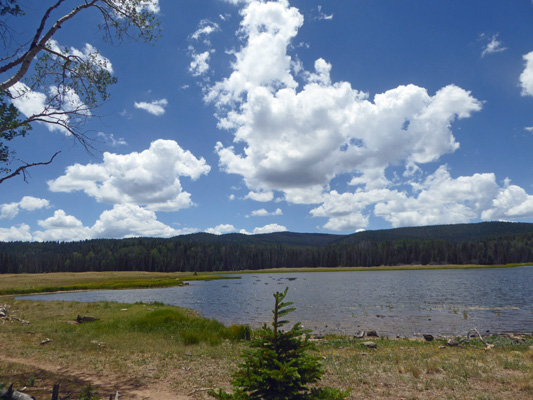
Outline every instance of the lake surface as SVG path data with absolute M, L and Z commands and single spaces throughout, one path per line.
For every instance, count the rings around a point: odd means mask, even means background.
M 258 274 L 233 275 L 240 279 L 190 282 L 189 286 L 159 289 L 113 290 L 63 293 L 43 295 L 25 296 L 24 299 L 91 302 L 106 301 L 129 303 L 141 302 L 148 303 L 155 301 L 195 309 L 206 317 L 216 319 L 226 324 L 249 324 L 256 327 L 272 320 L 273 293 L 289 287 L 287 300 L 294 302 L 295 311 L 288 316 L 292 322 L 300 322 L 315 333 L 333 333 L 353 335 L 362 330 L 374 329 L 381 335 L 393 335 L 410 336 L 423 333 L 447 335 L 464 335 L 471 329 L 476 328 L 482 333 L 533 332 L 533 266 L 514 268 L 441 270 L 371 271 Z

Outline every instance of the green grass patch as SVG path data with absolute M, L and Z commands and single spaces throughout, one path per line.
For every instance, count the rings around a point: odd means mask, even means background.
M 216 320 L 201 318 L 193 314 L 187 310 L 165 307 L 148 313 L 137 318 L 131 319 L 128 323 L 127 331 L 132 331 L 169 336 L 174 338 L 183 344 L 188 345 L 203 343 L 207 343 L 212 345 L 219 344 L 222 340 L 227 339 L 237 340 L 242 338 L 245 328 L 239 329 L 238 327 L 228 328 Z
M 115 290 L 126 289 L 149 288 L 155 288 L 179 286 L 184 284 L 183 280 L 169 279 L 158 279 L 154 280 L 144 280 L 122 281 L 98 282 L 76 284 L 61 286 L 47 286 L 32 288 L 17 288 L 0 290 L 0 295 L 14 295 L 33 294 L 59 292 L 69 291 L 90 290 Z
M 188 273 L 152 273 L 140 271 L 136 272 L 96 272 L 74 273 L 30 274 L 12 274 L 2 275 L 0 282 L 0 295 L 20 295 L 83 290 L 109 290 L 155 288 L 171 287 L 184 285 L 186 281 L 224 279 L 233 279 L 235 278 L 202 273 L 198 274 Z

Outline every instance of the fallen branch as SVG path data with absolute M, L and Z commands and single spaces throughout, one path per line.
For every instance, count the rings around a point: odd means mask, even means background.
M 475 328 L 474 328 L 468 332 L 467 337 L 470 337 L 470 333 L 473 331 L 475 331 L 477 334 L 479 338 L 483 343 L 486 347 L 489 347 L 489 344 L 484 340 L 479 331 Z

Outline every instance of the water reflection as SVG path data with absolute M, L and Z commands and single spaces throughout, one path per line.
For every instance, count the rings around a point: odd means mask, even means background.
M 227 324 L 236 323 L 247 323 L 257 327 L 270 320 L 274 292 L 289 287 L 288 300 L 295 303 L 296 311 L 289 315 L 293 322 L 299 321 L 318 333 L 339 333 L 352 335 L 361 330 L 374 329 L 383 335 L 397 335 L 408 336 L 418 333 L 428 333 L 448 335 L 464 334 L 474 327 L 483 332 L 499 333 L 506 332 L 533 332 L 533 266 L 507 269 L 331 272 L 325 273 L 296 273 L 236 275 L 241 279 L 205 282 L 195 281 L 188 286 L 176 288 L 63 293 L 29 297 L 36 300 L 97 301 L 113 301 L 129 303 L 141 301 L 147 303 L 156 301 L 195 309 L 208 318 L 214 318 Z

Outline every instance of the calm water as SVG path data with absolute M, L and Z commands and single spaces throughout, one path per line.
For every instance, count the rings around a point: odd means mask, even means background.
M 129 303 L 140 302 L 148 303 L 156 301 L 195 309 L 208 318 L 214 318 L 226 324 L 237 323 L 258 326 L 271 321 L 273 302 L 272 293 L 289 288 L 287 300 L 295 302 L 296 311 L 288 315 L 293 323 L 299 321 L 307 328 L 313 329 L 314 333 L 332 333 L 355 334 L 361 330 L 374 329 L 381 335 L 395 335 L 410 336 L 414 334 L 427 333 L 447 335 L 464 334 L 475 327 L 481 332 L 501 333 L 506 332 L 533 332 L 533 266 L 516 268 L 498 269 L 400 271 L 374 271 L 237 275 L 240 279 L 191 282 L 189 286 L 176 288 L 82 292 L 29 296 L 33 300 L 54 300 L 87 302 L 108 301 Z

